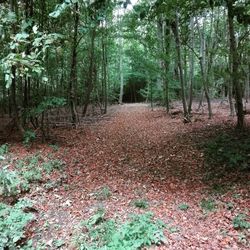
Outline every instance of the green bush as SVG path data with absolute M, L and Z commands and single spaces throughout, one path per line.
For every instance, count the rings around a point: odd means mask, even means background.
M 23 144 L 26 146 L 30 146 L 31 143 L 35 140 L 36 136 L 35 132 L 31 130 L 27 130 L 24 132 L 23 139 Z
M 4 168 L 0 170 L 0 195 L 7 196 L 14 196 L 20 193 L 25 190 L 28 190 L 29 187 L 27 183 L 22 180 L 16 171 L 10 170 L 6 167 L 4 167 Z
M 28 183 L 34 182 L 37 182 L 41 180 L 42 176 L 42 170 L 39 165 L 40 165 L 40 157 L 37 155 L 29 157 L 25 158 L 27 159 L 21 160 L 19 161 L 16 166 L 20 172 L 20 174 L 24 180 L 25 179 Z
M 64 166 L 63 162 L 59 161 L 61 160 L 54 159 L 43 163 L 42 166 L 43 170 L 48 174 L 49 174 L 55 170 L 62 170 Z
M 14 206 L 13 207 L 0 203 L 0 249 L 8 249 L 13 250 L 18 248 L 19 243 L 25 239 L 25 231 L 27 224 L 33 220 L 33 214 L 24 212 L 24 209 L 31 206 L 31 205 L 30 201 L 25 200 L 21 200 Z
M 4 144 L 0 146 L 0 156 L 3 156 L 8 153 L 8 144 Z
M 148 208 L 149 205 L 147 200 L 141 199 L 137 200 L 136 199 L 133 203 L 135 207 L 144 209 Z
M 200 204 L 202 209 L 207 212 L 210 212 L 215 210 L 216 208 L 216 204 L 214 200 L 210 199 L 202 199 Z
M 181 204 L 177 207 L 181 210 L 185 211 L 189 209 L 189 205 L 184 203 Z
M 248 219 L 247 218 L 246 214 L 239 214 L 233 218 L 233 227 L 236 229 L 250 229 L 250 222 L 246 220 Z
M 95 193 L 96 198 L 100 200 L 105 200 L 109 198 L 110 196 L 111 198 L 112 193 L 109 187 L 108 186 L 104 186 Z
M 229 169 L 238 169 L 242 170 L 249 169 L 250 165 L 250 138 L 247 136 L 235 136 L 226 134 L 222 134 L 208 141 L 204 146 L 204 153 L 206 162 L 210 165 L 217 166 L 225 166 Z
M 153 221 L 153 215 L 150 213 L 140 215 L 136 215 L 132 216 L 130 220 L 122 224 L 117 222 L 113 220 L 104 220 L 104 214 L 98 213 L 93 220 L 93 218 L 86 222 L 84 229 L 86 233 L 78 237 L 76 241 L 78 245 L 80 250 L 118 250 L 122 249 L 131 250 L 141 249 L 142 247 L 146 247 L 155 244 L 160 244 L 164 242 L 165 238 L 163 232 L 164 224 L 160 221 Z

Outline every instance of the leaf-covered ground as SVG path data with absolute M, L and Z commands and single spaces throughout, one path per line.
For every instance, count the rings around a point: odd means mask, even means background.
M 22 145 L 14 144 L 10 150 L 18 157 L 40 151 L 43 156 L 52 153 L 66 163 L 66 177 L 52 189 L 46 190 L 42 185 L 37 187 L 27 196 L 36 202 L 37 220 L 31 225 L 33 232 L 32 237 L 37 241 L 41 240 L 46 243 L 48 249 L 52 249 L 56 239 L 65 241 L 62 249 L 75 249 L 71 243 L 76 230 L 75 226 L 81 221 L 87 219 L 100 208 L 104 208 L 110 218 L 126 219 L 130 214 L 144 212 L 143 208 L 138 208 L 134 205 L 135 201 L 144 200 L 149 204 L 145 211 L 152 211 L 156 217 L 164 221 L 167 226 L 165 232 L 167 241 L 164 245 L 152 247 L 152 249 L 249 249 L 249 229 L 244 230 L 234 229 L 233 220 L 238 214 L 244 213 L 249 217 L 250 201 L 249 197 L 250 177 L 249 172 L 229 173 L 223 177 L 216 177 L 216 169 L 211 172 L 204 161 L 204 154 L 201 145 L 208 139 L 233 125 L 228 116 L 218 113 L 211 121 L 204 115 L 194 115 L 192 124 L 183 124 L 180 114 L 167 115 L 163 108 L 158 108 L 153 111 L 143 104 L 122 105 L 104 119 L 96 123 L 69 130 L 63 129 L 58 129 L 54 131 L 57 150 L 51 146 L 35 145 L 30 149 L 24 149 Z

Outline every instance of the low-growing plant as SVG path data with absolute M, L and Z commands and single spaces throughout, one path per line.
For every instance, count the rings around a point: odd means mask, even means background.
M 212 139 L 204 145 L 204 151 L 205 159 L 208 164 L 216 167 L 220 167 L 224 166 L 228 169 L 237 169 L 244 170 L 249 169 L 250 163 L 250 140 L 248 136 L 237 136 L 226 134 L 222 134 Z
M 20 193 L 29 189 L 29 184 L 24 181 L 23 181 L 17 173 L 18 172 L 8 169 L 8 167 L 4 167 L 4 168 L 0 170 L 0 195 L 7 196 L 14 196 Z
M 49 174 L 55 170 L 62 170 L 64 165 L 63 162 L 57 159 L 53 159 L 43 163 L 42 166 L 43 170 L 48 174 Z
M 243 213 L 241 213 L 234 217 L 232 223 L 233 223 L 233 227 L 236 229 L 250 229 L 250 221 L 248 221 L 249 219 L 249 217 L 247 221 L 247 215 Z
M 21 160 L 18 162 L 16 166 L 20 172 L 20 174 L 26 181 L 30 183 L 33 182 L 37 182 L 41 180 L 42 176 L 42 170 L 39 165 L 40 165 L 40 157 L 39 155 L 35 155 L 35 156 L 28 157 L 23 160 Z
M 109 187 L 108 186 L 104 186 L 95 193 L 96 198 L 100 200 L 105 200 L 109 198 L 110 196 L 111 198 L 112 193 Z
M 138 208 L 147 209 L 149 205 L 147 200 L 143 199 L 141 199 L 133 201 L 133 205 Z
M 189 205 L 185 203 L 183 203 L 181 204 L 177 207 L 181 210 L 185 211 L 189 209 Z
M 215 210 L 216 208 L 216 204 L 214 200 L 210 199 L 202 199 L 200 205 L 203 210 L 207 212 L 210 212 Z
M 58 151 L 59 150 L 59 146 L 56 144 L 49 144 L 49 145 L 54 151 Z
M 26 130 L 24 133 L 23 138 L 23 144 L 26 146 L 30 146 L 32 142 L 36 139 L 36 133 L 34 131 L 30 130 Z
M 85 250 L 89 249 L 94 250 L 112 250 L 119 249 L 134 250 L 149 246 L 156 244 L 160 244 L 166 241 L 163 232 L 164 224 L 160 221 L 154 221 L 151 212 L 146 214 L 132 216 L 130 220 L 127 221 L 122 224 L 117 222 L 113 220 L 104 220 L 103 214 L 99 214 L 95 219 L 91 219 L 91 224 L 88 220 L 85 224 L 85 233 L 81 234 L 82 235 L 75 240 L 77 244 L 81 250 Z
M 26 200 L 21 200 L 12 207 L 2 203 L 0 203 L 0 249 L 19 249 L 19 244 L 21 241 L 22 243 L 25 238 L 25 230 L 29 222 L 33 221 L 33 214 L 24 212 L 24 208 L 25 209 L 31 206 L 31 202 Z
M 0 146 L 0 156 L 2 156 L 6 154 L 7 154 L 9 149 L 8 144 L 4 144 Z

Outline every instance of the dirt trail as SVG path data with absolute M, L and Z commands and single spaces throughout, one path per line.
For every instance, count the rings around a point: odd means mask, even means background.
M 169 242 L 164 246 L 156 247 L 151 249 L 248 249 L 246 240 L 239 241 L 239 232 L 233 229 L 232 218 L 239 212 L 249 210 L 249 199 L 247 187 L 240 184 L 242 178 L 249 178 L 245 175 L 238 177 L 238 182 L 232 183 L 233 188 L 221 194 L 212 192 L 211 182 L 205 181 L 206 173 L 204 166 L 203 154 L 198 144 L 218 130 L 218 125 L 222 125 L 228 118 L 209 120 L 204 116 L 200 116 L 196 123 L 188 124 L 183 124 L 181 117 L 171 117 L 162 109 L 158 108 L 152 111 L 144 104 L 133 104 L 122 106 L 113 110 L 111 118 L 103 120 L 94 126 L 89 126 L 76 130 L 67 131 L 60 130 L 58 135 L 63 135 L 65 139 L 61 143 L 57 156 L 66 162 L 68 179 L 66 183 L 50 192 L 45 193 L 42 189 L 31 195 L 37 202 L 37 206 L 40 211 L 37 226 L 36 237 L 45 239 L 49 246 L 51 238 L 62 238 L 68 241 L 72 236 L 74 228 L 80 221 L 88 218 L 100 207 L 104 207 L 109 217 L 125 218 L 130 214 L 144 211 L 130 204 L 137 199 L 146 199 L 149 203 L 148 210 L 153 212 L 156 218 L 162 219 L 168 226 L 165 232 Z M 215 199 L 217 209 L 205 214 L 200 205 L 202 199 Z M 111 196 L 107 198 L 98 197 L 97 193 L 104 188 L 110 190 Z M 183 203 L 188 204 L 189 210 L 182 211 L 177 207 Z M 226 205 L 229 201 L 234 204 L 234 210 L 227 210 Z M 240 193 L 240 199 L 235 196 Z M 70 249 L 69 244 L 64 249 Z

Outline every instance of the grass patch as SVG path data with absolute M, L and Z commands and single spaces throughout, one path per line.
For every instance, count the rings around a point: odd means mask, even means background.
M 150 246 L 155 244 L 157 245 L 162 244 L 165 240 L 163 233 L 164 224 L 160 221 L 154 221 L 151 213 L 144 214 L 131 216 L 131 218 L 123 223 L 120 223 L 112 219 L 108 220 L 104 219 L 105 213 L 102 211 L 100 211 L 92 217 L 81 225 L 81 229 L 82 233 L 75 238 L 75 243 L 79 249 L 84 250 L 114 250 L 119 249 L 134 250 L 139 249 Z

